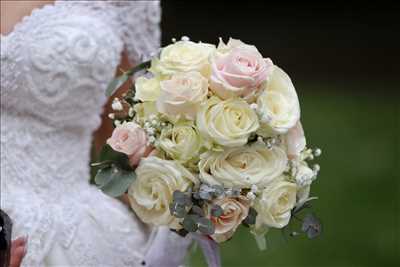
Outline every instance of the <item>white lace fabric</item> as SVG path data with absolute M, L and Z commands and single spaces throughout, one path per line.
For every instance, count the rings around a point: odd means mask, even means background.
M 144 225 L 120 202 L 106 196 L 88 183 L 91 139 L 93 131 L 99 126 L 102 107 L 106 100 L 104 92 L 107 85 L 113 77 L 123 49 L 127 50 L 131 61 L 139 62 L 142 56 L 147 56 L 158 49 L 160 38 L 159 22 L 160 18 L 159 3 L 155 1 L 58 1 L 35 10 L 14 28 L 10 34 L 1 37 L 1 208 L 9 214 L 14 222 L 14 236 L 29 235 L 28 252 L 23 261 L 23 266 L 44 266 L 53 265 L 76 266 L 142 266 L 149 244 L 151 229 Z

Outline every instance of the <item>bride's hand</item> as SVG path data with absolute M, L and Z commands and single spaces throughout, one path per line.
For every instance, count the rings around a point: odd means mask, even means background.
M 19 267 L 27 251 L 27 238 L 25 237 L 20 237 L 18 238 L 12 242 L 11 248 L 10 267 Z

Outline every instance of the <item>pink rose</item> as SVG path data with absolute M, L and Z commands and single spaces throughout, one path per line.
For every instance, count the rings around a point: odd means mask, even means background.
M 223 99 L 232 98 L 230 97 L 237 96 L 250 100 L 259 90 L 261 85 L 266 82 L 273 69 L 273 62 L 268 58 L 264 59 L 262 56 L 254 46 L 247 45 L 237 40 L 231 43 L 233 44 L 228 43 L 228 46 L 222 47 L 211 60 L 212 72 L 210 79 L 210 87 L 214 93 Z
M 141 157 L 143 157 L 148 150 L 147 143 L 147 137 L 146 133 L 140 126 L 133 122 L 124 122 L 124 123 L 116 127 L 113 132 L 111 137 L 107 140 L 107 144 L 111 146 L 114 150 L 125 154 L 129 156 L 132 165 L 137 165 Z
M 232 237 L 238 227 L 247 216 L 250 204 L 249 200 L 242 196 L 237 197 L 239 198 L 233 198 L 229 197 L 218 199 L 213 202 L 214 205 L 218 205 L 222 208 L 223 214 L 218 217 L 214 217 L 210 216 L 210 218 L 213 223 L 215 227 L 215 233 L 210 237 L 219 243 L 227 241 L 228 239 Z

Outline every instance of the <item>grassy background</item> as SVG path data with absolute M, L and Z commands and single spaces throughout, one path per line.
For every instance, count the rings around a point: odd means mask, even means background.
M 385 91 L 376 90 L 373 84 L 339 84 L 328 86 L 326 84 L 312 85 L 305 83 L 296 83 L 302 109 L 302 120 L 309 147 L 321 147 L 323 154 L 317 161 L 321 166 L 321 171 L 317 181 L 312 185 L 312 195 L 319 196 L 320 200 L 315 201 L 313 209 L 322 221 L 324 228 L 322 236 L 316 240 L 308 240 L 303 237 L 294 238 L 285 243 L 277 231 L 271 233 L 270 248 L 266 251 L 259 251 L 253 238 L 245 229 L 241 229 L 232 240 L 221 246 L 223 266 L 241 266 L 245 267 L 262 266 L 400 266 L 399 227 L 400 183 L 398 173 L 394 169 L 399 162 L 397 158 L 398 148 L 399 121 L 398 96 L 386 84 Z M 198 248 L 190 260 L 193 266 L 205 266 L 201 252 Z

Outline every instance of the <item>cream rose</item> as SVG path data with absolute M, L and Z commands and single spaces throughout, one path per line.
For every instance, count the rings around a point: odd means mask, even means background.
M 183 163 L 192 159 L 197 156 L 201 147 L 202 140 L 198 131 L 193 123 L 187 122 L 178 122 L 178 123 L 170 127 L 163 129 L 159 140 L 159 145 L 162 150 L 165 151 L 168 156 Z
M 171 79 L 162 81 L 160 84 L 161 88 L 161 93 L 157 101 L 157 108 L 159 112 L 172 116 L 181 116 L 193 120 L 195 117 L 201 102 L 207 98 L 208 88 L 208 81 L 198 72 L 188 72 L 184 73 L 180 73 L 173 75 Z
M 222 185 L 228 187 L 250 188 L 254 185 L 261 187 L 271 183 L 283 173 L 287 165 L 287 158 L 285 152 L 280 148 L 275 146 L 269 149 L 264 145 L 256 143 L 254 145 L 227 149 L 221 152 L 211 151 L 204 153 L 200 156 L 199 168 L 200 172 L 200 180 L 206 183 Z
M 156 74 L 160 74 L 166 76 L 172 75 L 176 73 L 182 72 L 197 71 L 206 77 L 209 77 L 210 73 L 210 67 L 209 58 L 211 54 L 215 50 L 215 46 L 210 44 L 202 43 L 196 43 L 189 41 L 179 41 L 162 49 L 159 60 L 158 58 L 153 59 L 150 71 Z
M 107 144 L 111 146 L 114 150 L 125 154 L 129 156 L 135 155 L 139 157 L 144 154 L 146 150 L 147 138 L 146 132 L 137 124 L 134 122 L 124 122 L 124 123 L 116 127 L 113 132 L 111 137 L 107 140 Z
M 256 114 L 245 101 L 237 98 L 223 101 L 219 100 L 217 97 L 213 97 L 201 105 L 196 122 L 198 128 L 203 135 L 217 144 L 224 146 L 231 147 L 240 146 L 246 144 L 251 133 L 255 132 L 259 126 L 258 118 Z
M 261 118 L 261 126 L 258 134 L 265 136 L 270 136 L 276 134 L 284 134 L 297 123 L 300 117 L 300 107 L 296 91 L 289 76 L 282 70 L 279 67 L 275 66 L 274 70 L 265 90 L 261 94 L 258 98 L 257 103 L 257 111 Z
M 221 207 L 223 211 L 222 215 L 218 217 L 209 216 L 215 228 L 215 233 L 210 237 L 217 242 L 224 242 L 231 238 L 235 232 L 237 228 L 247 216 L 250 204 L 249 200 L 242 196 L 237 198 L 233 198 L 229 197 L 215 200 L 213 204 Z M 207 213 L 210 214 L 210 211 Z
M 147 101 L 156 101 L 158 97 L 160 94 L 160 81 L 159 79 L 155 77 L 151 78 L 142 77 L 138 77 L 135 82 L 135 100 L 139 100 L 144 102 Z
M 210 87 L 214 93 L 224 100 L 235 96 L 242 97 L 249 101 L 253 101 L 255 96 L 260 89 L 262 84 L 266 82 L 273 69 L 273 62 L 269 59 L 264 59 L 258 51 L 256 47 L 244 44 L 239 40 L 230 39 L 226 46 L 221 40 L 216 53 L 211 58 L 212 73 L 210 79 Z
M 181 228 L 178 219 L 170 214 L 169 206 L 173 199 L 173 192 L 177 190 L 181 191 L 185 191 L 193 185 L 198 183 L 198 179 L 191 173 L 178 163 L 173 161 L 163 160 L 156 157 L 149 157 L 142 160 L 136 171 L 137 177 L 128 190 L 128 194 L 131 206 L 138 216 L 143 222 L 158 226 L 162 225 L 166 225 L 173 229 L 177 229 Z
M 135 121 L 143 125 L 143 123 L 147 120 L 149 120 L 151 116 L 156 116 L 158 113 L 155 103 L 156 102 L 145 102 L 141 103 L 138 103 L 134 105 L 134 110 L 136 114 L 135 117 Z
M 287 225 L 290 219 L 291 215 L 291 211 L 296 203 L 296 194 L 297 188 L 296 184 L 281 180 L 272 184 L 263 190 L 260 195 L 256 198 L 254 206 L 258 214 L 256 218 L 256 227 L 263 225 L 270 227 L 278 228 L 282 228 Z

